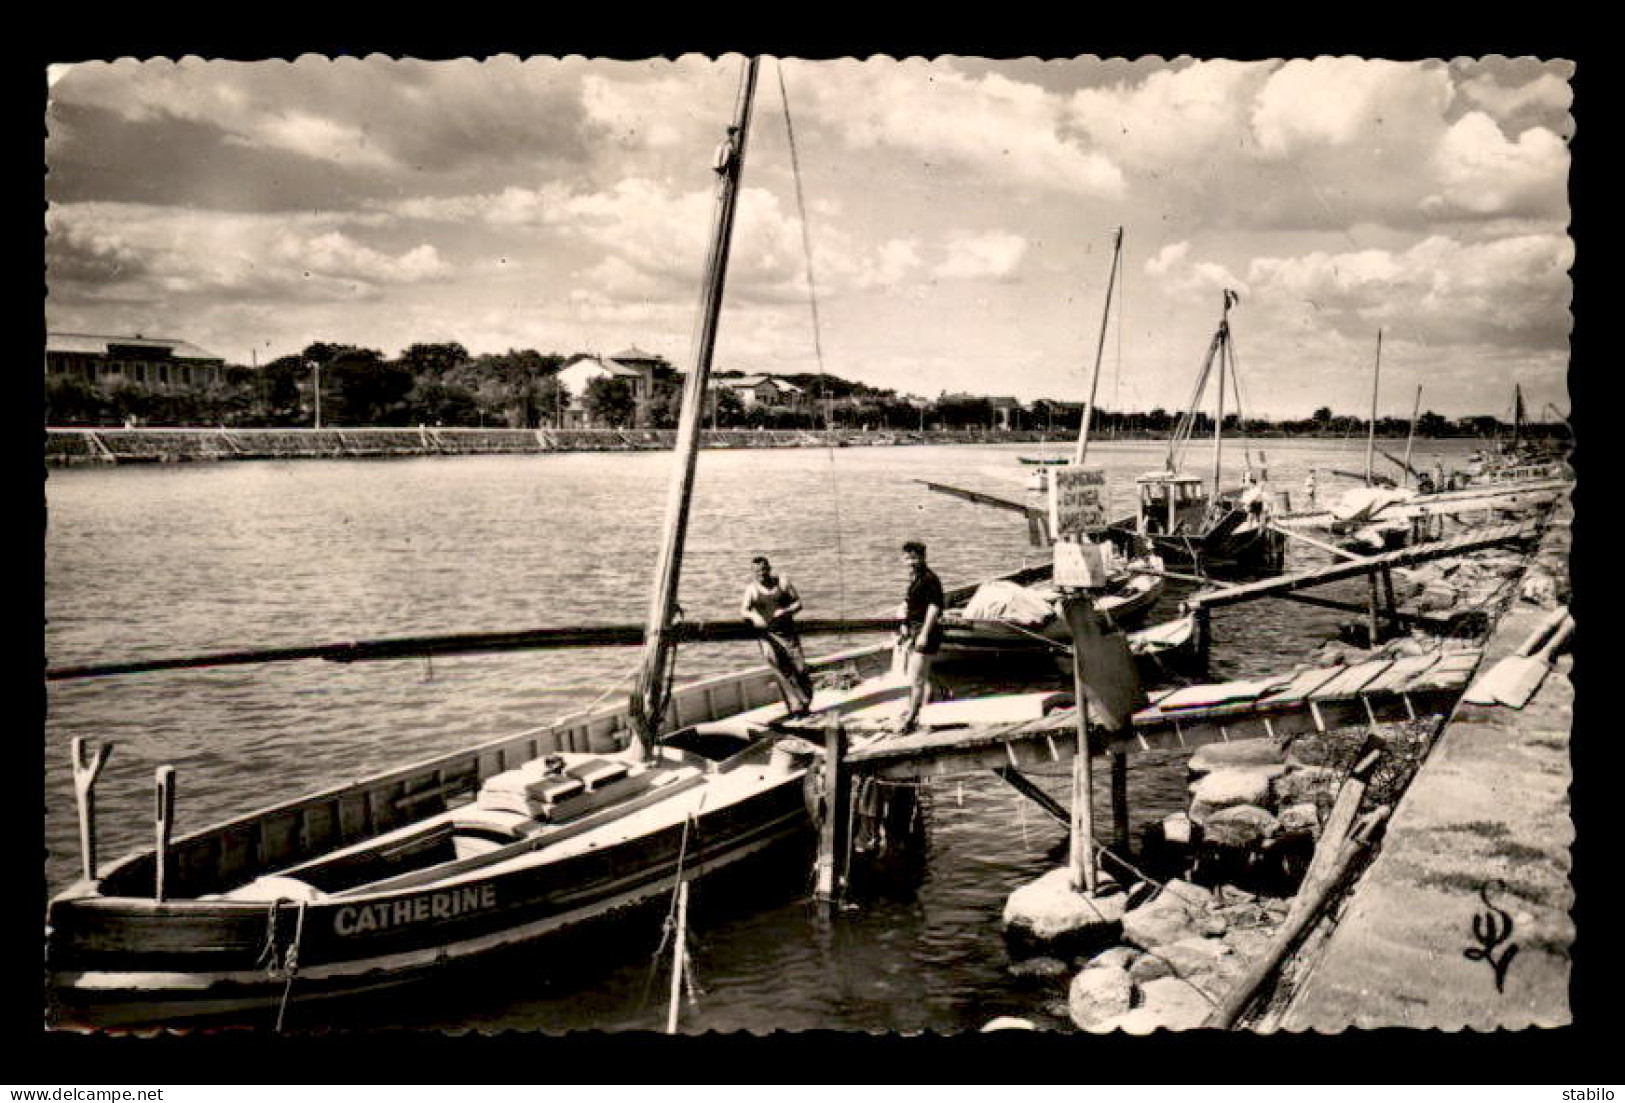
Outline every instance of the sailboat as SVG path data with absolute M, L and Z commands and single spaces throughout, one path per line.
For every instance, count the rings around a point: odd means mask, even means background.
M 1132 521 L 1114 526 L 1120 533 L 1128 530 L 1151 545 L 1167 562 L 1192 565 L 1200 571 L 1251 574 L 1279 571 L 1284 558 L 1284 537 L 1271 527 L 1272 504 L 1262 471 L 1255 476 L 1243 452 L 1248 474 L 1247 485 L 1235 491 L 1221 488 L 1222 431 L 1225 413 L 1226 373 L 1235 374 L 1228 313 L 1238 297 L 1226 288 L 1221 321 L 1209 345 L 1191 401 L 1170 438 L 1168 452 L 1163 469 L 1136 477 L 1136 513 Z M 1199 476 L 1180 470 L 1180 451 L 1192 434 L 1197 413 L 1216 362 L 1218 366 L 1218 399 L 1214 422 L 1213 476 L 1210 489 Z
M 757 58 L 745 64 L 731 128 L 717 159 L 717 204 L 693 372 L 687 377 L 658 569 L 651 597 L 639 683 L 628 700 L 487 743 L 352 781 L 173 837 L 176 785 L 171 767 L 160 769 L 154 846 L 97 868 L 91 786 L 108 750 L 73 742 L 75 787 L 79 800 L 83 878 L 48 902 L 46 934 L 47 1014 L 54 1025 L 143 1025 L 206 1017 L 281 1014 L 288 1005 L 405 984 L 489 953 L 591 922 L 795 838 L 810 838 L 816 806 L 803 789 L 818 749 L 793 735 L 771 669 L 759 667 L 674 688 L 671 681 L 678 626 L 675 607 L 706 381 L 715 340 L 756 83 Z M 886 643 L 855 648 L 809 662 L 812 674 L 839 674 L 813 697 L 814 724 L 901 699 L 908 692 Z
M 1072 639 L 1061 610 L 1058 590 L 1047 584 L 1053 568 L 1047 565 L 988 581 L 962 604 L 952 602 L 943 615 L 945 655 L 956 656 L 1054 649 Z M 1127 539 L 1106 545 L 1108 586 L 1095 600 L 1095 608 L 1121 627 L 1143 620 L 1164 592 L 1163 560 L 1153 552 L 1135 549 Z M 1117 228 L 1089 397 L 1084 410 L 1073 456 L 1041 460 L 1021 456 L 1022 464 L 1037 465 L 1034 475 L 1040 477 L 1038 489 L 1048 489 L 1050 471 L 1085 464 L 1107 326 L 1122 250 L 1123 230 Z

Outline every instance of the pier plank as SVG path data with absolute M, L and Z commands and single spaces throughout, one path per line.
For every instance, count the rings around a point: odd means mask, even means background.
M 1308 696 L 1316 701 L 1353 697 L 1393 666 L 1393 661 L 1384 659 L 1362 663 L 1345 668 L 1339 676 L 1319 686 Z

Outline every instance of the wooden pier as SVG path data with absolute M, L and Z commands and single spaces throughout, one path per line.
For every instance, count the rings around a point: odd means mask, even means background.
M 1095 753 L 1132 753 L 1172 747 L 1193 749 L 1207 743 L 1262 737 L 1280 737 L 1353 725 L 1405 720 L 1449 710 L 1464 691 L 1482 656 L 1478 648 L 1440 649 L 1420 656 L 1375 660 L 1350 666 L 1329 666 L 1266 678 L 1191 686 L 1151 694 L 1151 705 L 1133 714 L 1130 725 L 1118 732 L 1092 731 L 1091 750 Z M 1051 694 L 1009 699 L 1012 706 L 1040 710 L 1039 718 L 1011 723 L 970 723 L 927 717 L 934 730 L 878 741 L 853 752 L 846 760 L 856 772 L 889 778 L 921 780 L 987 769 L 1016 769 L 1070 758 L 1075 747 L 1076 713 L 1068 694 Z M 862 723 L 862 714 L 852 714 L 847 721 Z

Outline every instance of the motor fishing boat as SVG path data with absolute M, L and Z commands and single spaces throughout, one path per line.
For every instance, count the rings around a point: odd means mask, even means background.
M 1226 289 L 1222 316 L 1201 368 L 1191 402 L 1175 427 L 1163 469 L 1136 477 L 1136 512 L 1131 522 L 1118 522 L 1115 526 L 1120 532 L 1130 527 L 1167 562 L 1204 572 L 1244 575 L 1279 571 L 1284 560 L 1284 537 L 1273 527 L 1274 497 L 1268 487 L 1265 467 L 1253 471 L 1244 446 L 1242 454 L 1246 468 L 1242 487 L 1221 489 L 1222 428 L 1225 415 L 1225 376 L 1235 374 L 1228 314 L 1237 297 Z M 1212 484 L 1181 469 L 1180 456 L 1195 427 L 1197 412 L 1217 363 L 1218 401 L 1214 424 Z

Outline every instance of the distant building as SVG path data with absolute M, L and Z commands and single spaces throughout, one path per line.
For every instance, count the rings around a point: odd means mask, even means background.
M 717 378 L 712 384 L 714 388 L 730 390 L 738 396 L 745 407 L 761 406 L 792 409 L 799 408 L 806 396 L 803 389 L 787 381 L 763 374 Z
M 48 333 L 45 357 L 46 378 L 76 378 L 100 387 L 126 381 L 159 392 L 199 389 L 222 382 L 225 359 L 188 342 L 174 339 L 68 333 Z
M 1021 403 L 1013 397 L 1001 396 L 988 398 L 995 428 L 1007 430 L 1019 427 L 1019 416 L 1023 408 Z
M 622 379 L 630 386 L 636 409 L 635 425 L 647 425 L 649 420 L 648 405 L 671 371 L 670 365 L 663 357 L 645 352 L 634 346 L 608 357 L 583 356 L 561 369 L 556 376 L 569 394 L 569 401 L 561 411 L 562 427 L 573 428 L 590 427 L 593 423 L 584 401 L 592 380 L 602 378 Z

